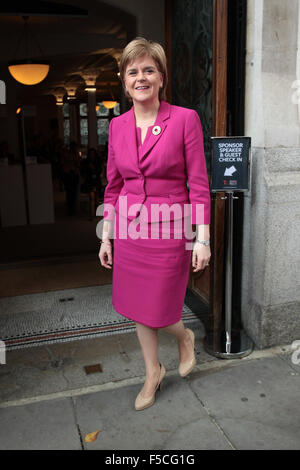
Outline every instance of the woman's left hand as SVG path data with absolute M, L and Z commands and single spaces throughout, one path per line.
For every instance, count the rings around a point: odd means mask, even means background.
M 211 255 L 211 251 L 209 246 L 206 246 L 197 242 L 195 242 L 192 255 L 192 260 L 193 272 L 197 272 L 204 269 L 209 263 L 209 262 Z

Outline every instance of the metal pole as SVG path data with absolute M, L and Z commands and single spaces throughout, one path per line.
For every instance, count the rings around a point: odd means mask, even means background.
M 253 349 L 253 341 L 247 336 L 243 330 L 237 331 L 232 331 L 232 277 L 233 271 L 232 267 L 233 259 L 233 200 L 239 198 L 233 195 L 233 192 L 228 191 L 222 199 L 226 199 L 227 209 L 227 220 L 226 233 L 227 237 L 226 244 L 226 268 L 225 291 L 225 323 L 223 330 L 215 331 L 209 334 L 205 337 L 203 342 L 205 349 L 208 353 L 220 358 L 226 359 L 241 358 L 250 354 Z M 223 335 L 225 329 L 225 338 Z
M 242 327 L 232 327 L 232 300 L 236 293 L 232 290 L 233 282 L 233 217 L 234 213 L 233 208 L 233 199 L 240 199 L 232 194 L 235 192 L 245 191 L 246 189 L 236 187 L 235 189 L 229 188 L 229 190 L 225 189 L 222 184 L 223 176 L 227 175 L 226 170 L 226 166 L 220 157 L 221 151 L 218 146 L 217 142 L 231 141 L 235 139 L 243 139 L 248 146 L 249 143 L 249 153 L 251 146 L 249 137 L 212 137 L 212 145 L 213 149 L 211 157 L 212 176 L 211 183 L 214 192 L 225 192 L 225 196 L 220 196 L 220 199 L 227 200 L 226 205 L 227 210 L 226 237 L 225 283 L 224 287 L 225 291 L 225 317 L 220 326 L 216 329 L 210 329 L 203 340 L 203 344 L 206 351 L 213 356 L 224 359 L 241 358 L 248 355 L 252 352 L 254 346 L 253 342 L 247 335 Z M 243 186 L 249 187 L 249 173 L 251 183 L 251 152 L 250 154 L 247 186 L 244 181 Z M 240 169 L 236 167 L 237 175 L 239 175 Z M 236 179 L 239 180 L 240 176 Z
M 233 247 L 232 245 L 233 241 L 233 196 L 232 192 L 227 192 L 227 207 L 228 211 L 227 222 L 227 239 L 226 262 L 226 273 L 225 310 L 225 320 L 226 342 L 226 353 L 231 353 L 231 334 L 232 312 L 232 269 Z

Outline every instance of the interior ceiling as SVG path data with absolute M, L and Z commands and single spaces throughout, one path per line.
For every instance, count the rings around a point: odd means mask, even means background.
M 97 76 L 97 93 L 104 96 L 109 90 L 109 83 L 112 88 L 114 94 L 118 94 L 120 89 L 120 81 L 117 75 L 118 68 L 116 59 L 125 45 L 128 34 L 126 24 L 126 14 L 101 2 L 93 0 L 66 0 L 53 2 L 34 1 L 12 2 L 7 6 L 0 5 L 0 53 L 2 69 L 7 67 L 9 61 L 21 59 L 28 57 L 23 39 L 21 40 L 24 24 L 22 16 L 29 15 L 28 23 L 30 34 L 29 54 L 31 58 L 43 58 L 50 61 L 50 70 L 46 79 L 40 84 L 31 87 L 15 84 L 25 96 L 32 94 L 52 94 L 58 89 L 68 86 L 77 86 L 79 95 L 84 93 L 85 82 L 82 75 L 92 74 Z

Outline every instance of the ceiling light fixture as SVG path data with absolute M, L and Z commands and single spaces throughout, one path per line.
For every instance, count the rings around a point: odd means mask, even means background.
M 67 90 L 67 100 L 75 100 L 76 98 L 76 94 L 77 86 L 73 85 L 72 86 L 68 85 L 65 85 L 65 89 Z
M 30 36 L 34 39 L 33 35 L 29 32 L 28 23 L 29 16 L 23 16 L 24 23 L 24 27 L 17 45 L 15 56 L 15 58 L 20 44 L 23 39 L 25 46 L 25 52 L 26 58 L 21 60 L 15 60 L 9 63 L 8 66 L 9 71 L 13 78 L 20 83 L 26 85 L 33 85 L 37 84 L 41 82 L 45 79 L 48 74 L 50 68 L 50 64 L 46 60 L 31 59 L 29 53 L 29 44 Z M 35 39 L 36 43 L 42 55 L 43 55 L 42 51 L 39 45 Z
M 103 106 L 108 109 L 112 109 L 117 105 L 117 101 L 115 101 L 112 89 L 111 84 L 109 84 L 110 92 L 112 100 L 106 100 L 102 101 Z
M 117 103 L 116 101 L 102 101 L 103 106 L 108 109 L 111 109 L 115 107 Z
M 92 91 L 94 92 L 98 89 L 96 87 L 92 86 L 87 86 L 85 89 L 85 91 Z

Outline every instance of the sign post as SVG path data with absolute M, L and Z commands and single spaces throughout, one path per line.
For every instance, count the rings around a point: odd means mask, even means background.
M 243 192 L 249 190 L 249 184 L 251 153 L 251 137 L 212 137 L 212 163 L 211 192 L 225 192 L 226 196 L 221 198 L 225 200 L 227 205 L 226 244 L 226 267 L 225 290 L 225 325 L 221 330 L 208 333 L 204 340 L 204 346 L 207 352 L 217 357 L 230 359 L 235 358 L 240 358 L 248 355 L 252 352 L 253 346 L 252 340 L 247 336 L 243 330 L 244 329 L 232 331 L 232 278 L 233 244 L 233 199 L 240 199 L 232 194 L 235 192 Z

